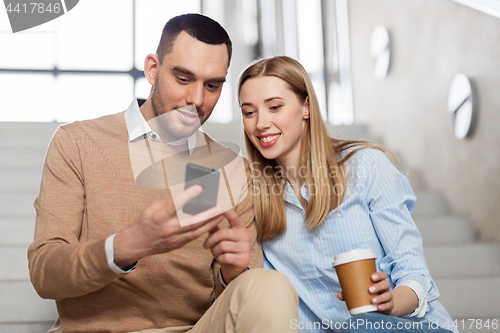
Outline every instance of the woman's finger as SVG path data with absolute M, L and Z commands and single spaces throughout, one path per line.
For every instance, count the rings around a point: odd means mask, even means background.
M 389 314 L 391 313 L 393 308 L 394 308 L 394 304 L 393 301 L 389 301 L 391 302 L 388 302 L 377 304 L 377 311 L 383 312 Z
M 373 303 L 371 304 L 378 304 L 385 303 L 389 302 L 393 300 L 393 297 L 391 292 L 388 292 L 384 293 L 372 298 L 371 302 Z
M 371 275 L 371 280 L 374 282 L 382 281 L 387 279 L 387 274 L 384 272 L 382 270 Z
M 370 294 L 378 294 L 390 290 L 390 285 L 389 281 L 385 280 L 383 280 L 370 286 L 369 289 L 368 288 Z

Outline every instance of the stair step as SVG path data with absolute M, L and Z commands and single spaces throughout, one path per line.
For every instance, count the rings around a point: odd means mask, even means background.
M 474 243 L 469 244 L 450 246 L 427 246 L 424 248 L 425 256 L 429 270 L 433 278 L 450 277 L 461 278 L 484 277 L 500 277 L 500 245 L 496 244 L 482 243 Z
M 473 227 L 471 221 L 466 216 L 460 215 L 445 215 L 434 217 L 430 216 L 426 217 L 419 216 L 415 216 L 414 220 L 422 236 L 423 241 L 425 245 L 432 244 L 448 245 L 451 244 L 464 244 L 471 243 L 474 238 Z
M 17 170 L 19 168 L 31 170 L 36 170 L 41 171 L 42 169 L 46 151 L 46 149 L 39 149 L 35 151 L 23 151 L 3 148 L 5 149 L 0 150 L 0 167 L 3 171 L 3 169 Z
M 27 254 L 27 247 L 0 247 L 0 267 L 7 268 L 9 269 L 0 269 L 0 283 L 3 281 L 29 281 L 29 276 Z
M 41 168 L 38 170 L 0 170 L 0 191 L 11 190 L 32 190 L 36 191 L 40 188 L 41 176 Z
M 335 125 L 327 124 L 327 128 L 331 137 L 338 139 L 349 140 L 375 141 L 370 136 L 366 125 L 362 124 L 342 125 Z
M 0 246 L 19 246 L 23 245 L 27 246 L 33 241 L 35 224 L 35 219 L 23 219 L 9 218 L 0 219 Z
M 0 152 L 4 149 L 11 151 L 22 149 L 24 151 L 30 151 L 39 148 L 45 151 L 52 137 L 56 130 L 60 125 L 60 123 L 40 123 L 18 122 L 0 122 Z
M 0 295 L 2 295 L 0 305 L 0 323 L 6 322 L 11 323 L 22 322 L 54 322 L 58 317 L 54 300 L 47 300 L 41 299 L 35 291 L 30 282 L 26 281 L 12 281 L 10 282 L 0 282 Z
M 33 206 L 33 203 L 39 191 L 25 191 L 8 193 L 8 191 L 0 191 L 0 218 L 11 217 L 15 216 L 19 217 L 34 218 L 35 214 L 35 210 Z
M 0 149 L 7 149 L 7 151 L 22 150 L 32 151 L 37 150 L 46 150 L 51 140 L 51 136 L 43 136 L 39 137 L 24 133 L 26 134 L 22 134 L 14 136 L 3 136 L 0 142 Z
M 418 217 L 439 216 L 448 214 L 448 206 L 444 197 L 440 192 L 427 191 L 417 192 L 417 199 L 416 206 L 413 212 L 413 216 Z
M 47 322 L 41 322 L 19 323 L 0 323 L 0 333 L 36 333 L 47 332 L 52 326 L 54 322 L 49 321 Z
M 439 278 L 434 280 L 440 292 L 441 296 L 439 299 L 452 318 L 496 318 L 500 317 L 500 307 L 498 306 L 500 297 L 500 277 L 493 278 Z
M 425 185 L 421 172 L 418 170 L 409 170 L 407 175 L 406 175 L 408 179 L 413 190 L 414 191 L 420 191 L 424 190 L 425 186 Z
M 24 135 L 29 135 L 35 137 L 46 137 L 51 138 L 54 133 L 57 129 L 62 123 L 56 122 L 0 122 L 0 138 L 17 136 L 21 134 Z

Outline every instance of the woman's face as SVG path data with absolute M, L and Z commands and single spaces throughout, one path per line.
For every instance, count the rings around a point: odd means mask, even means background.
M 302 102 L 290 88 L 288 83 L 281 79 L 273 76 L 261 76 L 247 80 L 242 86 L 240 92 L 240 99 L 244 126 L 247 134 L 253 144 L 266 159 L 277 159 L 281 165 L 297 165 L 300 160 L 300 148 L 302 131 L 305 124 L 304 120 L 309 118 L 309 107 L 307 101 Z

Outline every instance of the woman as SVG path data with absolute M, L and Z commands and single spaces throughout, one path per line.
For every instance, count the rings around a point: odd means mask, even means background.
M 377 255 L 377 273 L 372 276 L 373 285 L 369 288 L 378 312 L 354 316 L 351 320 L 362 319 L 357 323 L 376 322 L 372 327 L 387 328 L 379 324 L 391 322 L 391 327 L 421 329 L 425 332 L 441 332 L 456 331 L 447 312 L 437 300 L 439 293 L 428 271 L 423 254 L 420 235 L 410 215 L 416 199 L 406 178 L 394 168 L 384 153 L 394 156 L 384 147 L 369 142 L 337 140 L 329 137 L 321 116 L 317 99 L 311 81 L 302 66 L 291 58 L 282 56 L 262 60 L 250 66 L 240 77 L 238 91 L 246 135 L 246 144 L 252 170 L 256 221 L 265 256 L 264 263 L 266 268 L 275 269 L 286 274 L 299 293 L 299 322 L 290 324 L 307 332 L 334 330 L 350 326 L 341 325 L 349 316 L 332 262 L 335 255 L 358 248 L 371 248 Z M 361 330 L 368 327 L 355 327 Z

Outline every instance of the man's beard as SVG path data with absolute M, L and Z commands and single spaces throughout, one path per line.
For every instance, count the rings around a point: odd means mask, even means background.
M 154 89 L 151 100 L 152 102 L 152 106 L 155 117 L 148 122 L 153 130 L 157 131 L 162 138 L 162 140 L 167 142 L 172 141 L 176 141 L 180 139 L 189 137 L 198 130 L 201 125 L 199 119 L 197 123 L 191 124 L 185 124 L 179 120 L 175 121 L 173 117 L 178 117 L 177 111 L 171 112 L 175 110 L 186 106 L 176 106 L 171 110 L 165 110 L 165 106 L 160 96 L 158 89 Z M 199 114 L 197 108 L 192 107 Z

